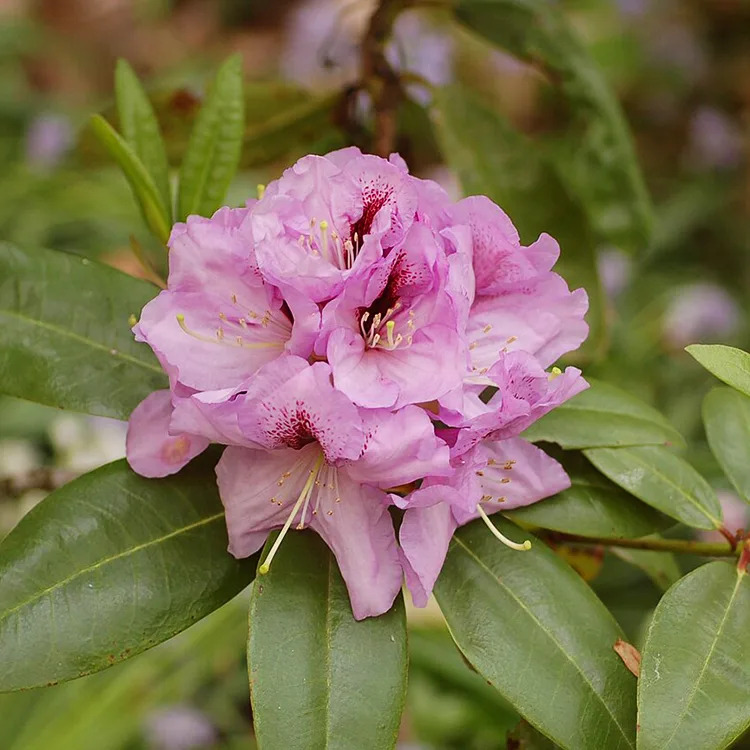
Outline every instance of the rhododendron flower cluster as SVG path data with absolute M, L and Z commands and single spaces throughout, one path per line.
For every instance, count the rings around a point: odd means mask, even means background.
M 151 394 L 135 409 L 130 421 L 127 447 L 130 464 L 141 475 L 157 477 L 174 473 L 213 442 L 227 446 L 216 470 L 233 556 L 246 557 L 261 549 L 270 531 L 282 529 L 258 570 L 266 573 L 287 531 L 309 527 L 321 535 L 336 556 L 357 620 L 388 611 L 405 578 L 416 604 L 424 606 L 440 570 L 455 527 L 481 516 L 500 539 L 488 516 L 495 512 L 526 505 L 564 489 L 570 483 L 560 464 L 517 436 L 532 422 L 587 386 L 576 368 L 548 370 L 561 355 L 579 346 L 587 334 L 585 291 L 572 291 L 552 269 L 560 249 L 547 234 L 524 248 L 511 221 L 499 207 L 483 196 L 452 202 L 438 184 L 413 177 L 397 154 L 386 160 L 349 148 L 321 156 L 304 157 L 241 209 L 222 208 L 209 219 L 193 215 L 171 231 L 168 287 L 145 307 L 134 329 L 137 339 L 148 343 L 169 375 L 170 389 Z M 397 539 L 391 507 L 404 509 Z

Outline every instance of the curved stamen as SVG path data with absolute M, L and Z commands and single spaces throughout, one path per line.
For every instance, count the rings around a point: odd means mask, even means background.
M 292 523 L 294 518 L 302 505 L 306 506 L 315 485 L 315 481 L 319 472 L 324 459 L 322 451 L 310 472 L 309 475 L 292 510 L 274 543 L 265 560 L 258 568 L 258 572 L 263 575 L 267 574 L 270 569 L 270 565 Z
M 219 327 L 216 332 L 216 338 L 209 337 L 190 329 L 185 322 L 185 315 L 180 313 L 176 315 L 176 319 L 181 329 L 190 336 L 196 339 L 207 343 L 218 344 L 233 346 L 240 348 L 269 348 L 273 347 L 284 348 L 284 343 L 279 341 L 251 342 L 245 341 L 241 336 L 237 336 L 234 340 L 225 338 L 223 328 Z
M 521 544 L 514 542 L 503 535 L 492 523 L 489 517 L 479 503 L 476 507 L 481 517 L 492 533 L 492 534 L 504 544 L 512 549 L 520 551 L 528 551 L 531 547 L 531 542 L 527 539 Z

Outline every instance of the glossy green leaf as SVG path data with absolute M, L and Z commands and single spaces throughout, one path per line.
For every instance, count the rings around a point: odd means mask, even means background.
M 152 177 L 133 149 L 112 127 L 101 115 L 93 115 L 90 120 L 91 128 L 101 144 L 119 165 L 128 181 L 148 227 L 161 242 L 166 243 L 171 228 L 171 213 L 164 201 Z
M 220 68 L 210 88 L 194 125 L 180 171 L 178 210 L 178 218 L 183 221 L 188 215 L 195 214 L 209 216 L 220 206 L 239 165 L 244 129 L 244 103 L 242 83 L 242 59 L 240 55 L 232 55 Z
M 707 394 L 703 402 L 703 419 L 710 448 L 727 476 L 741 497 L 750 503 L 750 398 L 730 388 L 716 388 Z
M 542 542 L 535 540 L 529 552 L 516 552 L 499 543 L 479 520 L 460 530 L 454 537 L 434 592 L 456 643 L 472 665 L 534 726 L 567 750 L 622 750 L 635 747 L 635 680 L 612 649 L 615 641 L 623 635 L 617 624 L 584 581 Z M 496 515 L 492 518 L 500 530 L 511 538 L 523 539 L 525 532 Z
M 640 171 L 626 120 L 615 95 L 559 6 L 546 0 L 457 0 L 454 7 L 457 18 L 480 36 L 543 70 L 560 89 L 569 106 L 570 118 L 566 132 L 553 145 L 560 175 L 584 207 L 598 231 L 609 240 L 632 249 L 642 249 L 650 238 L 653 221 L 651 203 Z
M 393 609 L 381 617 L 354 621 L 347 591 L 331 552 L 317 535 L 310 532 L 289 532 L 274 559 L 269 573 L 256 579 L 251 600 L 248 659 L 255 732 L 261 750 L 277 748 L 363 750 L 386 750 L 395 746 L 405 697 L 407 660 L 405 614 L 400 595 Z
M 608 478 L 644 502 L 689 526 L 702 529 L 712 529 L 721 527 L 721 509 L 715 492 L 704 478 L 686 461 L 666 448 L 659 446 L 636 446 L 616 449 L 601 448 L 585 450 L 584 455 Z
M 674 554 L 667 552 L 613 547 L 609 550 L 619 558 L 642 570 L 661 590 L 665 591 L 681 577 L 681 571 Z
M 579 203 L 571 196 L 537 146 L 517 131 L 497 112 L 489 107 L 468 90 L 457 85 L 436 90 L 431 114 L 440 148 L 446 163 L 457 173 L 466 194 L 485 194 L 502 206 L 517 227 L 524 243 L 533 242 L 543 231 L 553 235 L 561 245 L 561 258 L 556 267 L 573 288 L 583 286 L 589 295 L 590 309 L 587 318 L 591 329 L 587 347 L 592 348 L 598 343 L 605 327 L 600 284 L 595 262 L 595 244 L 585 215 Z
M 523 433 L 523 437 L 533 442 L 541 441 L 554 442 L 567 449 L 598 447 L 613 447 L 635 445 L 684 444 L 682 437 L 659 412 L 628 393 L 608 383 L 587 378 L 590 384 L 589 388 L 544 416 Z
M 149 284 L 82 257 L 46 250 L 22 250 L 7 243 L 0 243 L 0 390 L 4 393 L 55 407 L 126 420 L 133 408 L 152 391 L 167 387 L 167 378 L 148 346 L 135 343 L 128 321 L 130 315 L 139 313 L 143 305 L 159 291 Z
M 135 152 L 152 178 L 167 210 L 168 223 L 172 224 L 172 204 L 167 156 L 159 125 L 152 105 L 133 69 L 123 58 L 117 61 L 115 76 L 115 90 L 119 123 L 124 138 Z
M 729 563 L 716 561 L 699 567 L 672 587 L 661 600 L 653 616 L 643 652 L 638 692 L 639 750 L 682 750 L 688 748 L 718 750 L 729 747 L 750 725 L 750 629 L 747 622 L 750 609 L 750 577 Z
M 745 395 L 750 397 L 750 354 L 740 349 L 724 345 L 702 345 L 696 344 L 686 347 L 686 351 L 692 356 L 706 369 L 719 379 Z
M 553 456 L 562 463 L 571 481 L 571 487 L 554 496 L 528 506 L 507 512 L 507 516 L 516 522 L 578 535 L 617 538 L 629 538 L 640 537 L 673 525 L 673 521 L 627 493 L 598 472 L 578 453 L 567 453 Z
M 216 488 L 212 460 L 202 457 L 172 479 L 148 480 L 133 473 L 122 459 L 83 476 L 51 494 L 32 510 L 0 544 L 0 691 L 10 691 L 54 683 L 93 673 L 145 650 L 175 635 L 223 604 L 253 581 L 256 560 L 238 561 L 228 554 L 224 514 Z

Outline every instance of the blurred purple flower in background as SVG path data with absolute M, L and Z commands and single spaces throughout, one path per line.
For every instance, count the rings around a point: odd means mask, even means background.
M 43 170 L 53 169 L 61 160 L 73 143 L 73 131 L 71 123 L 67 117 L 57 114 L 43 114 L 32 120 L 26 135 L 26 161 L 31 167 Z
M 599 253 L 597 262 L 600 279 L 606 295 L 611 301 L 617 298 L 629 284 L 632 274 L 632 259 L 623 251 L 613 248 L 607 248 Z
M 724 288 L 712 282 L 705 282 L 681 286 L 665 312 L 663 322 L 663 333 L 668 344 L 675 348 L 682 348 L 690 343 L 703 342 L 709 340 L 720 341 L 730 337 L 737 332 L 740 324 L 740 311 L 738 305 Z
M 371 0 L 353 2 L 344 0 L 308 0 L 291 12 L 287 23 L 285 35 L 285 48 L 279 58 L 282 75 L 290 80 L 306 86 L 343 84 L 355 79 L 358 63 L 358 43 L 374 5 Z
M 689 124 L 689 148 L 688 155 L 690 162 L 699 167 L 710 168 L 726 168 L 736 166 L 741 159 L 743 148 L 743 139 L 742 134 L 734 122 L 726 115 L 717 109 L 705 106 L 697 109 L 694 113 Z
M 203 749 L 215 746 L 218 738 L 216 729 L 206 715 L 194 708 L 187 706 L 173 706 L 156 711 L 148 718 L 145 728 L 145 733 L 148 744 L 154 750 L 191 750 L 199 748 Z

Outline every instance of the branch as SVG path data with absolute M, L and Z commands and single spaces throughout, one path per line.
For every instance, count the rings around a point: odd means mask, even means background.
M 673 552 L 713 557 L 737 557 L 738 551 L 727 543 L 714 543 L 675 539 L 646 538 L 634 539 L 619 539 L 604 537 L 589 537 L 540 529 L 540 534 L 544 539 L 553 543 L 580 544 L 584 545 L 603 546 Z
M 372 98 L 375 115 L 375 133 L 373 149 L 376 154 L 386 157 L 394 150 L 397 130 L 397 109 L 402 96 L 402 89 L 399 77 L 388 61 L 385 54 L 386 45 L 395 19 L 401 9 L 407 4 L 407 0 L 380 0 L 369 22 L 361 47 L 362 76 L 364 83 Z

